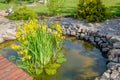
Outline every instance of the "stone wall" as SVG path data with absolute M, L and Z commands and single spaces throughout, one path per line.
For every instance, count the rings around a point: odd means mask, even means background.
M 76 37 L 76 39 L 81 40 L 81 39 L 89 42 L 95 46 L 95 47 L 99 48 L 102 53 L 102 54 L 106 59 L 107 57 L 107 61 L 106 64 L 107 62 L 106 66 L 107 64 L 107 69 L 100 78 L 96 78 L 95 80 L 120 80 L 120 40 L 116 38 L 111 36 L 111 35 L 102 34 L 98 31 L 92 31 L 88 29 L 83 28 L 79 26 L 69 27 L 71 26 L 63 26 L 63 35 L 72 36 Z

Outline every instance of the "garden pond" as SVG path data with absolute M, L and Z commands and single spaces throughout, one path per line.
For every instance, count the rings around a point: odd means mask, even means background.
M 90 44 L 84 41 L 78 40 L 77 40 L 74 38 L 67 38 L 67 39 L 63 41 L 63 50 L 62 50 L 65 55 L 65 56 L 67 60 L 68 61 L 64 62 L 58 70 L 56 74 L 52 76 L 44 75 L 44 74 L 40 76 L 37 80 L 92 80 L 96 77 L 100 76 L 106 69 L 106 60 L 101 54 L 100 50 L 94 47 Z M 16 42 L 14 41 L 7 41 L 4 43 L 0 44 L 0 55 L 2 55 L 9 59 L 11 55 L 12 57 L 13 55 L 17 57 L 18 56 L 16 52 L 10 48 L 10 45 Z

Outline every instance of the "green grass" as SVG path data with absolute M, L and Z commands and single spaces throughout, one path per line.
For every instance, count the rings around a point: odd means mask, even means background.
M 65 0 L 65 2 L 62 7 L 58 14 L 61 15 L 73 15 L 75 10 L 76 10 L 78 0 Z M 120 16 L 120 0 L 102 0 L 103 4 L 107 7 L 108 7 L 108 8 L 114 16 Z M 35 10 L 37 13 L 42 14 L 47 14 L 48 11 L 46 5 L 42 4 L 39 4 L 39 5 L 32 7 L 31 8 Z M 13 3 L 11 4 L 6 4 L 0 3 L 0 9 L 8 9 L 8 7 L 12 6 L 16 7 L 18 4 Z M 21 2 L 25 4 L 27 3 L 25 2 Z
M 107 7 L 108 7 L 108 8 L 111 12 L 113 15 L 114 16 L 120 16 L 120 0 L 102 0 L 104 5 Z

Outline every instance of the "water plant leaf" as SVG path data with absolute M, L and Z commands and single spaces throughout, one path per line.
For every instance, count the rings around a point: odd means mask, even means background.
M 58 56 L 58 58 L 64 57 L 64 54 L 63 53 L 59 53 Z
M 8 59 L 11 61 L 15 61 L 16 59 L 16 57 L 14 56 L 10 56 Z
M 60 63 L 66 62 L 66 59 L 64 58 L 59 58 L 58 57 L 57 62 Z
M 48 75 L 52 75 L 56 74 L 56 69 L 45 69 L 45 71 Z
M 56 63 L 52 63 L 54 64 L 50 64 L 46 67 L 48 68 L 51 69 L 56 69 L 60 67 L 60 64 Z
M 37 75 L 41 74 L 43 71 L 43 69 L 38 69 L 36 72 Z

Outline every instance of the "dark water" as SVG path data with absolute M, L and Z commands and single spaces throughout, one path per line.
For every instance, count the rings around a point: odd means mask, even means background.
M 83 41 L 79 41 L 74 39 L 75 38 L 67 38 L 64 42 L 64 46 L 63 51 L 67 60 L 66 62 L 62 64 L 62 66 L 58 69 L 57 73 L 53 76 L 42 75 L 38 80 L 94 80 L 95 77 L 99 76 L 105 71 L 106 67 L 105 62 L 106 64 L 106 59 L 101 56 L 101 52 L 96 48 L 91 45 L 90 44 Z M 17 56 L 16 52 L 10 49 L 9 45 L 13 43 L 13 41 L 10 41 L 3 44 L 0 44 L 0 54 L 1 54 L 8 58 L 9 56 L 13 55 Z

